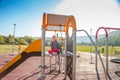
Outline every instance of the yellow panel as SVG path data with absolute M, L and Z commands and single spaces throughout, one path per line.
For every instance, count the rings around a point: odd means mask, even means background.
M 24 52 L 28 52 L 26 53 L 33 52 L 41 52 L 41 39 L 39 39 L 35 41 L 31 44 L 24 50 L 22 51 Z

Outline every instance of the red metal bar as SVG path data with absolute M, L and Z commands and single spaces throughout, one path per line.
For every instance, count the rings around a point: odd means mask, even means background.
M 114 28 L 106 27 L 106 29 L 116 30 L 120 30 L 120 28 Z
M 102 27 L 98 28 L 98 29 L 96 33 L 96 40 L 98 37 L 98 33 L 100 29 L 104 29 L 105 31 L 106 37 L 108 37 L 108 31 L 107 33 L 108 28 L 110 30 L 120 30 L 120 28 L 116 28 L 106 27 Z
M 97 29 L 99 30 L 96 31 L 96 40 L 98 37 L 98 33 L 100 29 L 103 29 L 105 32 L 107 38 L 108 36 L 107 28 L 105 27 L 101 27 Z

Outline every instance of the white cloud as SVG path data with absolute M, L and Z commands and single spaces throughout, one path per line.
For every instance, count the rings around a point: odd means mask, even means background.
M 98 27 L 102 26 L 113 27 L 120 27 L 120 8 L 116 1 L 114 0 L 62 0 L 60 4 L 56 5 L 52 12 L 58 14 L 73 15 L 75 16 L 77 24 L 78 27 L 76 28 L 88 30 L 91 28 L 94 30 L 94 34 L 95 32 L 98 28 Z

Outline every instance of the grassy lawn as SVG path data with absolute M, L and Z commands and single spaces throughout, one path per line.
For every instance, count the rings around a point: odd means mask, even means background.
M 77 45 L 76 47 L 76 51 L 86 52 L 90 52 L 90 46 L 84 45 Z M 92 49 L 93 49 L 93 48 L 92 47 Z
M 0 45 L 0 54 L 3 53 L 12 52 L 13 46 L 11 45 Z M 77 51 L 86 52 L 90 52 L 91 46 L 87 45 L 77 45 L 76 48 Z M 104 46 L 102 46 L 98 48 L 100 52 L 100 53 L 105 54 L 106 52 L 106 47 Z M 114 50 L 112 46 L 109 46 L 108 52 L 110 56 L 112 52 L 113 54 L 114 52 Z M 21 51 L 27 47 L 29 45 L 21 45 Z M 14 51 L 18 52 L 18 45 L 15 45 L 14 47 Z M 116 46 L 114 47 L 116 51 L 120 51 L 120 46 Z M 46 51 L 50 50 L 50 46 L 46 46 L 45 49 Z M 92 53 L 93 51 L 94 53 L 95 49 L 92 45 Z M 104 51 L 101 50 L 104 49 Z
M 3 53 L 12 52 L 13 48 L 13 46 L 11 45 L 0 45 L 0 54 Z M 27 47 L 29 45 L 21 45 L 21 51 Z M 15 45 L 14 47 L 14 51 L 17 52 L 18 52 L 18 45 Z
M 83 45 L 77 45 L 76 49 L 77 51 L 86 52 L 90 52 L 91 46 Z M 110 47 L 109 45 L 108 50 L 108 54 L 111 55 L 112 53 L 116 53 L 115 52 L 116 49 L 116 51 L 120 51 L 120 46 L 114 46 L 115 49 L 115 51 L 111 45 Z M 106 52 L 106 46 L 102 46 L 98 47 L 98 48 L 100 52 L 100 53 L 105 54 Z M 92 45 L 92 52 L 96 51 L 95 50 L 95 49 Z

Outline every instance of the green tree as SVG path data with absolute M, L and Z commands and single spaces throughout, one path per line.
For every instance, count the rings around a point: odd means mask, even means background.
M 15 44 L 18 45 L 19 43 L 19 38 L 15 38 Z
M 24 38 L 28 44 L 31 44 L 34 40 L 34 38 L 30 36 L 25 36 Z
M 0 36 L 0 44 L 4 44 L 5 43 L 5 39 L 4 36 Z
M 23 38 L 19 38 L 19 43 L 23 45 L 26 45 L 27 43 L 25 39 Z
M 120 46 L 120 35 L 119 37 L 120 33 L 117 33 L 108 37 L 108 45 L 110 46 L 114 45 L 112 46 Z M 105 37 L 100 39 L 99 40 L 99 44 L 101 45 L 105 45 L 106 43 L 106 38 Z
M 8 43 L 11 44 L 12 44 L 14 40 L 12 39 L 14 39 L 12 35 L 10 34 L 9 33 L 8 39 Z

